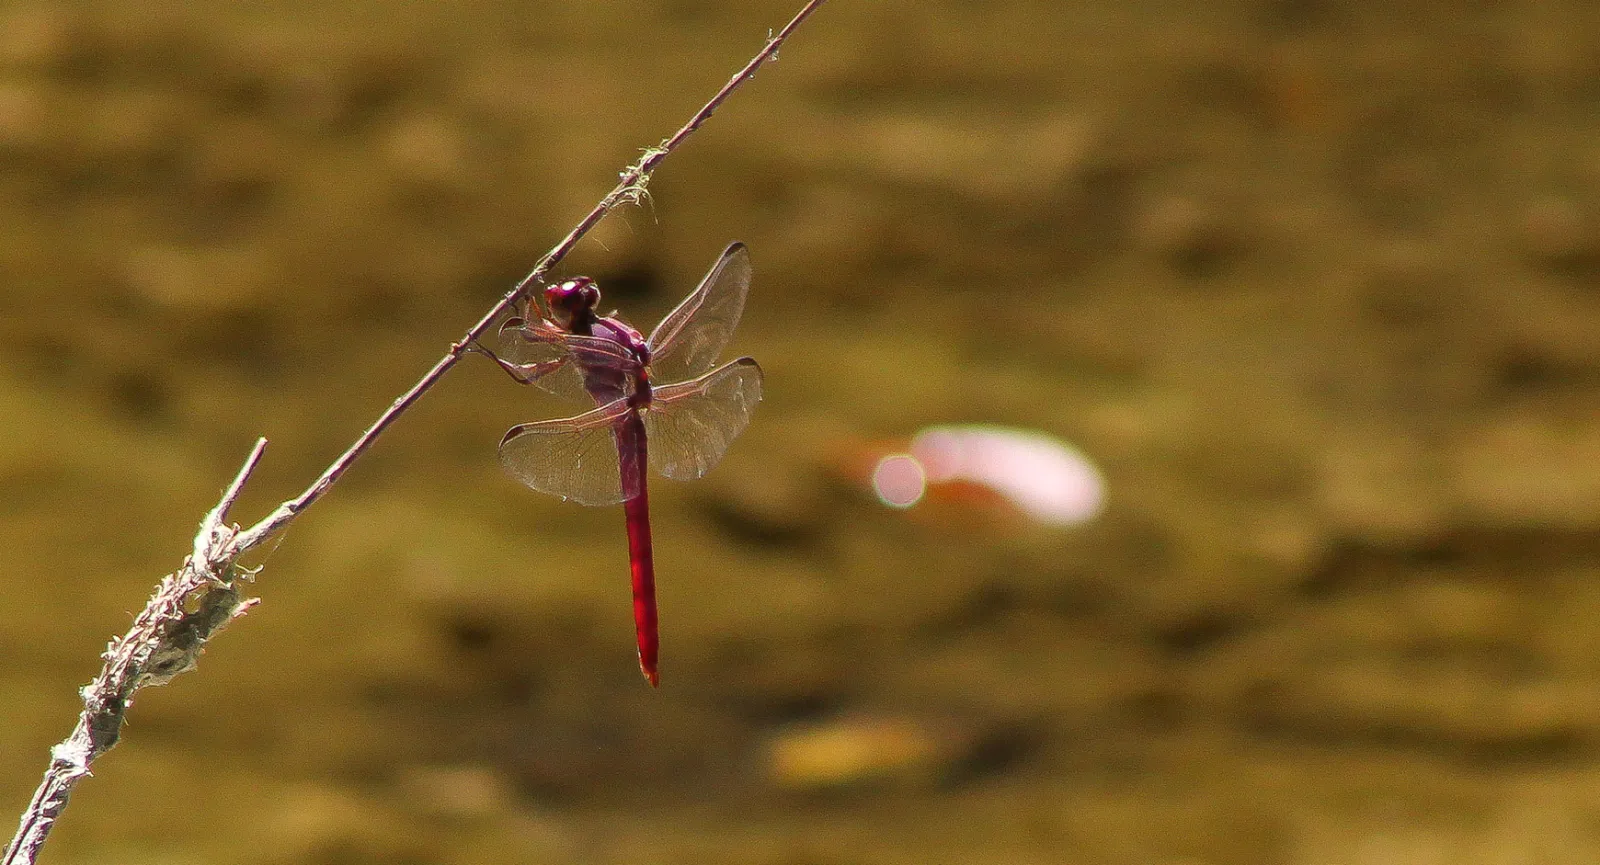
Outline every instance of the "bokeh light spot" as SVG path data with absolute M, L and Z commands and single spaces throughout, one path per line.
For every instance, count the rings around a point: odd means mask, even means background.
M 923 467 L 918 460 L 908 454 L 891 454 L 880 459 L 874 469 L 872 479 L 873 488 L 879 499 L 886 505 L 898 508 L 908 508 L 920 501 L 926 489 L 926 477 Z

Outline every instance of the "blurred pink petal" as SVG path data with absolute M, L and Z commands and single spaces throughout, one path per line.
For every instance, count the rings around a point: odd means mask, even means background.
M 1069 525 L 1085 522 L 1098 514 L 1104 502 L 1104 481 L 1098 469 L 1078 450 L 1057 439 L 1037 432 L 978 425 L 928 427 L 912 440 L 911 453 L 921 463 L 931 483 L 965 481 L 984 485 L 998 492 L 1031 517 L 1046 524 Z

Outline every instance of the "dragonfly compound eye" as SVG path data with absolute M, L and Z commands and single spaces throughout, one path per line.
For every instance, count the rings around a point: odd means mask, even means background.
M 577 277 L 546 288 L 544 293 L 547 306 L 559 319 L 565 321 L 585 310 L 592 310 L 599 300 L 599 291 L 592 279 L 585 277 Z

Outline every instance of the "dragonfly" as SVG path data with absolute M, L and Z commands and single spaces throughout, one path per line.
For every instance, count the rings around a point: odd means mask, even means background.
M 499 445 L 499 460 L 507 473 L 532 489 L 590 506 L 623 505 L 628 543 L 639 668 L 651 686 L 658 686 L 659 637 L 646 468 L 674 480 L 694 480 L 711 471 L 746 426 L 761 395 L 763 373 L 754 358 L 742 357 L 713 368 L 741 318 L 752 273 L 747 247 L 737 241 L 728 246 L 695 289 L 661 320 L 647 339 L 616 315 L 599 315 L 600 288 L 592 278 L 576 277 L 543 289 L 544 313 L 529 300 L 525 314 L 508 320 L 500 327 L 498 352 L 476 347 L 519 381 L 561 396 L 582 399 L 595 406 L 576 416 L 518 424 L 506 432 Z

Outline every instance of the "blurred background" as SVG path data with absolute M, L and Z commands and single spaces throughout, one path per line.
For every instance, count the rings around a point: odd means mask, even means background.
M 53 863 L 1152 863 L 1578 863 L 1600 853 L 1600 51 L 1600 7 L 1574 0 L 1523 3 L 834 0 L 656 176 L 650 203 L 607 220 L 563 270 L 600 278 L 608 303 L 647 331 L 734 238 L 750 244 L 757 274 L 731 354 L 754 354 L 766 369 L 766 400 L 721 466 L 700 482 L 652 487 L 663 640 L 661 691 L 647 688 L 634 663 L 621 509 L 579 508 L 527 490 L 499 474 L 494 446 L 508 425 L 572 411 L 475 358 L 459 366 L 284 538 L 257 585 L 263 604 L 212 644 L 197 674 L 140 694 L 121 746 L 95 766 L 44 854 Z M 0 815 L 20 813 L 106 644 L 190 547 L 194 529 L 259 434 L 272 444 L 234 518 L 248 523 L 304 486 L 612 186 L 618 171 L 680 124 L 799 4 L 790 0 L 615 2 L 11 2 L 0 6 Z M 939 439 L 985 470 L 940 474 L 917 433 L 948 424 Z M 1016 483 L 1042 478 L 1074 508 L 1042 509 Z

